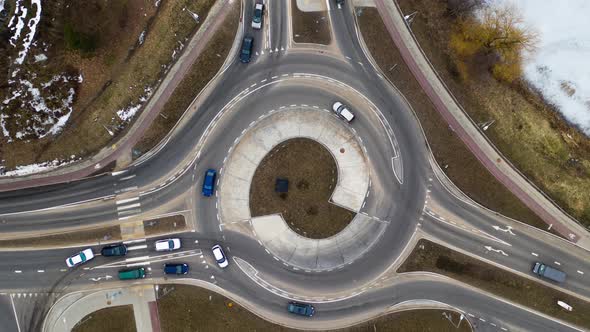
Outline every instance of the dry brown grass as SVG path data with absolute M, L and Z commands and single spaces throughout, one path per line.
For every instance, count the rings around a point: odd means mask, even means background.
M 391 80 L 407 99 L 416 113 L 425 132 L 434 155 L 438 163 L 453 182 L 470 197 L 481 204 L 491 209 L 539 228 L 546 229 L 545 223 L 523 204 L 488 172 L 447 125 L 442 117 L 436 110 L 404 62 L 397 48 L 391 39 L 382 38 L 388 33 L 376 9 L 366 7 L 358 18 L 363 38 L 375 60 L 387 77 Z M 394 64 L 398 64 L 394 70 L 389 70 Z
M 135 319 L 132 305 L 126 305 L 122 306 L 116 306 L 104 308 L 85 316 L 72 330 L 72 332 L 132 332 L 136 331 Z
M 309 139 L 301 138 L 286 140 L 270 151 L 261 162 L 255 172 L 250 190 L 250 205 L 252 216 L 259 216 L 280 213 L 291 228 L 299 234 L 311 238 L 325 238 L 336 234 L 346 227 L 354 217 L 354 213 L 329 202 L 331 196 L 337 181 L 337 172 L 336 163 L 330 152 L 319 143 Z M 275 182 L 277 178 L 284 178 L 289 180 L 289 188 L 288 193 L 275 193 Z
M 473 76 L 469 82 L 463 82 L 457 74 L 457 69 L 453 67 L 448 46 L 454 18 L 449 15 L 444 1 L 430 0 L 398 0 L 404 14 L 418 10 L 419 14 L 412 24 L 412 29 L 425 52 L 447 85 L 476 123 L 492 120 L 497 121 L 485 132 L 494 143 L 523 173 L 557 202 L 562 207 L 585 225 L 590 227 L 590 140 L 563 120 L 551 105 L 547 105 L 538 94 L 528 88 L 525 82 L 520 82 L 510 85 L 500 83 L 488 75 Z
M 297 43 L 313 43 L 327 45 L 331 43 L 331 31 L 329 23 L 329 17 L 327 11 L 309 12 L 304 12 L 299 9 L 296 4 L 296 0 L 291 1 L 292 25 L 293 40 Z

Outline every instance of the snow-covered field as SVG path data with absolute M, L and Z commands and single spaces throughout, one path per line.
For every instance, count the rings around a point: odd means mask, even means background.
M 499 5 L 505 3 L 511 3 L 519 9 L 526 24 L 536 30 L 539 34 L 540 40 L 537 51 L 527 57 L 524 69 L 526 79 L 543 94 L 546 99 L 555 105 L 566 119 L 580 128 L 586 135 L 590 136 L 590 0 L 564 0 L 560 1 L 540 0 L 490 0 L 491 5 Z

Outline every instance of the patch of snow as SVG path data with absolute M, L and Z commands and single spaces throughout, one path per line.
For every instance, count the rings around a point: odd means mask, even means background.
M 40 55 L 35 55 L 35 62 L 40 62 L 45 61 L 49 58 L 44 54 L 38 54 Z
M 142 31 L 138 38 L 139 45 L 142 45 L 144 43 L 145 39 L 145 37 L 146 31 L 144 31 L 146 30 Z
M 590 68 L 588 61 L 590 54 L 590 2 L 586 0 L 568 0 L 566 5 L 555 8 L 555 1 L 523 0 L 493 0 L 491 5 L 511 4 L 520 9 L 525 23 L 539 32 L 540 41 L 537 49 L 533 54 L 528 54 L 524 68 L 524 76 L 548 101 L 555 105 L 566 120 L 580 128 L 586 135 L 590 136 Z
M 140 110 L 144 103 L 148 100 L 152 93 L 152 88 L 147 86 L 144 90 L 144 95 L 142 95 L 139 99 L 139 103 L 130 106 L 120 110 L 116 112 L 119 118 L 123 121 L 128 121 L 132 119 L 139 110 Z
M 23 29 L 25 25 L 24 20 L 26 17 L 28 9 L 25 7 L 17 7 L 17 9 L 14 14 L 13 18 L 16 16 L 19 11 L 23 14 L 22 15 L 17 17 L 18 20 L 15 27 L 10 29 L 12 30 L 10 31 L 15 30 L 15 32 L 11 38 L 10 37 L 9 41 L 12 46 L 16 46 L 16 42 L 19 39 Z M 12 18 L 9 24 L 9 28 L 13 21 Z
M 17 59 L 16 60 L 16 64 L 22 64 L 27 54 L 34 37 L 36 33 L 37 26 L 40 21 L 42 8 L 41 7 L 41 0 L 31 0 L 31 4 L 36 6 L 36 12 L 35 17 L 31 18 L 28 23 L 28 26 L 30 30 L 28 34 L 25 37 L 23 41 L 23 50 L 20 51 Z
M 53 169 L 62 166 L 72 163 L 76 161 L 75 159 L 62 161 L 55 159 L 56 160 L 36 164 L 32 164 L 23 166 L 17 166 L 16 170 L 0 173 L 0 177 L 16 176 L 20 176 L 37 173 Z
M 12 142 L 12 140 L 10 136 L 10 134 L 6 128 L 6 124 L 4 119 L 8 117 L 7 116 L 3 114 L 0 114 L 0 125 L 4 137 L 8 138 L 8 142 Z

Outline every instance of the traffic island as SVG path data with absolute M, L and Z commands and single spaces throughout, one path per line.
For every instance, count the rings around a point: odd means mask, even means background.
M 321 144 L 311 139 L 305 138 L 294 138 L 281 143 L 271 150 L 258 166 L 254 175 L 250 188 L 250 206 L 253 217 L 275 214 L 280 214 L 291 229 L 302 236 L 314 239 L 327 238 L 340 232 L 351 222 L 355 215 L 352 211 L 333 204 L 329 201 L 338 179 L 338 173 L 336 163 L 329 151 Z
M 326 271 L 351 263 L 365 253 L 382 235 L 388 223 L 359 212 L 363 206 L 369 189 L 369 164 L 360 140 L 347 124 L 329 111 L 311 108 L 295 106 L 278 111 L 272 111 L 251 124 L 236 141 L 236 145 L 232 147 L 220 174 L 219 197 L 219 214 L 222 228 L 234 227 L 256 238 L 276 258 L 293 267 L 305 270 Z M 350 223 L 337 232 L 335 228 L 329 230 L 336 233 L 327 238 L 313 239 L 299 235 L 285 222 L 283 215 L 278 213 L 263 215 L 262 207 L 257 205 L 256 215 L 252 213 L 251 190 L 258 190 L 252 182 L 259 167 L 267 156 L 271 158 L 277 157 L 278 152 L 273 154 L 272 150 L 294 139 L 306 139 L 320 145 L 332 156 L 336 171 L 332 177 L 330 168 L 324 170 L 329 176 L 325 179 L 327 187 L 322 194 L 325 206 L 332 204 L 338 206 L 344 217 L 356 214 Z M 279 173 L 269 176 L 266 191 L 274 191 L 276 177 L 285 178 Z M 293 162 L 306 163 L 310 160 L 293 160 Z M 259 205 L 265 204 L 262 192 Z M 329 188 L 333 177 L 334 179 L 333 189 Z M 302 217 L 307 211 L 298 211 Z M 332 194 L 326 202 L 329 190 Z M 298 186 L 296 182 L 288 186 Z M 312 204 L 311 200 L 306 204 Z

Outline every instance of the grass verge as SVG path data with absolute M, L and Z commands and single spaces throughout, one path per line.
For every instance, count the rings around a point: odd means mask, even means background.
M 536 282 L 501 269 L 427 240 L 422 239 L 417 244 L 412 253 L 400 267 L 398 273 L 418 271 L 425 271 L 432 272 L 447 276 L 473 286 L 546 314 L 586 328 L 590 328 L 590 303 Z M 573 312 L 568 312 L 560 308 L 557 304 L 558 299 L 564 301 L 574 308 Z
M 143 221 L 143 224 L 145 235 L 148 236 L 163 234 L 173 232 L 184 231 L 186 228 L 186 223 L 184 215 L 174 215 L 172 216 L 164 217 L 156 219 L 148 220 Z
M 529 88 L 526 81 L 522 80 L 510 85 L 498 82 L 488 73 L 473 75 L 466 82 L 461 79 L 449 48 L 449 42 L 455 18 L 448 13 L 446 1 L 430 0 L 397 0 L 404 13 L 419 11 L 417 17 L 413 20 L 412 29 L 422 48 L 446 84 L 476 123 L 495 120 L 494 124 L 486 131 L 486 135 L 491 139 L 496 147 L 523 173 L 562 207 L 586 226 L 590 227 L 590 139 L 564 121 L 554 107 L 546 103 L 539 94 Z
M 354 217 L 354 213 L 329 202 L 331 196 L 337 181 L 338 174 L 335 161 L 330 152 L 319 143 L 309 139 L 301 138 L 296 138 L 285 141 L 274 148 L 264 157 L 254 174 L 250 190 L 250 206 L 253 217 L 280 213 L 291 228 L 300 235 L 311 238 L 325 238 L 336 234 L 346 227 Z M 277 178 L 283 178 L 289 180 L 289 188 L 287 193 L 275 193 L 275 182 Z
M 182 115 L 199 93 L 221 68 L 232 46 L 239 22 L 240 12 L 240 5 L 239 1 L 234 1 L 229 9 L 223 9 L 231 11 L 219 29 L 208 43 L 202 52 L 194 63 L 185 77 L 174 91 L 162 110 L 159 117 L 155 120 L 134 148 L 141 153 L 145 153 L 152 148 L 163 139 L 179 120 Z
M 108 331 L 127 332 L 136 332 L 135 320 L 132 305 L 126 305 L 122 306 L 117 306 L 101 309 L 86 316 L 72 328 L 72 332 L 104 332 Z
M 406 65 L 393 41 L 389 38 L 382 38 L 389 34 L 376 8 L 363 8 L 362 14 L 358 18 L 360 29 L 364 40 L 375 61 L 391 82 L 401 91 L 413 108 L 424 130 L 435 158 L 448 177 L 465 193 L 475 201 L 493 210 L 541 229 L 546 230 L 546 224 L 489 173 L 448 126 L 442 125 L 445 121 L 432 104 Z
M 61 233 L 57 234 L 44 236 L 6 240 L 0 240 L 0 248 L 38 247 L 68 246 L 75 245 L 84 245 L 104 241 L 113 241 L 122 240 L 120 228 L 119 226 L 111 226 L 105 227 L 81 231 Z
M 183 285 L 161 285 L 158 302 L 158 308 L 162 330 L 164 332 L 223 331 L 300 331 L 279 326 L 264 320 L 226 298 L 218 294 L 199 287 Z M 468 324 L 462 323 L 457 330 L 447 319 L 442 316 L 443 311 L 435 310 L 416 310 L 387 315 L 346 329 L 332 330 L 341 332 L 406 331 L 438 331 L 442 332 L 451 331 L 467 332 L 472 330 Z M 446 311 L 447 315 L 451 315 L 454 323 L 458 322 L 458 314 Z
M 297 43 L 313 43 L 327 45 L 331 43 L 331 31 L 330 29 L 328 12 L 324 11 L 308 12 L 301 11 L 297 6 L 296 0 L 292 0 L 291 3 L 292 25 L 293 40 Z

